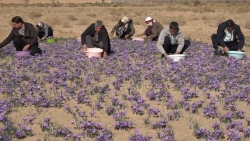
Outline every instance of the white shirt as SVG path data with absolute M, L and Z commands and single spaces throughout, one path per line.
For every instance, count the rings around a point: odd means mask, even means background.
M 24 36 L 25 36 L 25 29 L 19 29 L 19 33 Z
M 170 35 L 171 44 L 174 45 L 175 45 L 175 37 L 172 35 Z
M 224 41 L 227 42 L 231 41 L 232 31 L 225 30 L 226 36 L 225 34 Z

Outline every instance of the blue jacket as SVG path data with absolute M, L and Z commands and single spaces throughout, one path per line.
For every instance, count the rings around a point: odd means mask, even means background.
M 238 41 L 239 41 L 238 48 L 241 49 L 243 48 L 245 40 L 244 35 L 242 33 L 239 25 L 235 24 L 234 26 L 234 30 L 232 31 L 231 42 Z M 218 27 L 217 32 L 217 34 L 219 44 L 223 47 L 227 46 L 226 45 L 224 41 L 225 32 L 226 28 L 226 22 L 221 23 Z

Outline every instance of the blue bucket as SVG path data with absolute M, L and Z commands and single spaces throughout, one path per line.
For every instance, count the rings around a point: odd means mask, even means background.
M 241 51 L 228 51 L 228 55 L 229 57 L 233 57 L 239 60 L 242 59 L 244 58 L 242 57 L 244 57 L 246 53 Z

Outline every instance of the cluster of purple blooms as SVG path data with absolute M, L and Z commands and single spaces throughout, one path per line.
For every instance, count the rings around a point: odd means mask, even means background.
M 142 135 L 139 131 L 135 129 L 134 131 L 134 135 L 132 135 L 129 139 L 129 141 L 150 141 L 152 137 L 148 136 L 146 136 Z
M 216 140 L 224 138 L 231 140 L 238 140 L 250 137 L 250 119 L 245 117 L 248 113 L 238 107 L 237 103 L 240 102 L 249 105 L 250 101 L 248 94 L 250 90 L 249 84 L 250 80 L 250 60 L 247 56 L 242 60 L 238 60 L 231 58 L 212 56 L 213 51 L 209 44 L 193 42 L 187 52 L 188 56 L 183 60 L 176 62 L 166 58 L 160 60 L 155 46 L 155 42 L 145 42 L 147 43 L 117 40 L 112 40 L 112 53 L 107 59 L 88 58 L 83 52 L 79 51 L 80 47 L 76 41 L 66 41 L 40 45 L 44 52 L 43 56 L 36 56 L 24 59 L 15 59 L 0 64 L 1 68 L 0 73 L 0 94 L 7 98 L 0 100 L 0 121 L 3 126 L 0 130 L 0 140 L 11 140 L 15 137 L 20 139 L 33 135 L 31 128 L 27 124 L 34 124 L 35 116 L 24 117 L 24 124 L 14 125 L 8 116 L 15 107 L 20 107 L 35 106 L 37 109 L 54 107 L 59 108 L 64 107 L 65 111 L 73 115 L 81 133 L 73 133 L 69 128 L 59 126 L 51 122 L 49 118 L 45 118 L 41 126 L 42 131 L 48 131 L 50 135 L 67 139 L 79 140 L 85 137 L 94 138 L 98 141 L 108 141 L 113 139 L 112 131 L 105 128 L 99 123 L 88 120 L 86 118 L 88 112 L 91 118 L 95 118 L 95 113 L 106 109 L 107 115 L 112 116 L 114 120 L 114 130 L 128 130 L 136 126 L 132 119 L 128 120 L 127 110 L 131 110 L 134 115 L 142 116 L 146 113 L 154 118 L 159 118 L 161 113 L 167 109 L 164 120 L 151 122 L 151 126 L 155 129 L 159 129 L 158 138 L 162 140 L 174 140 L 174 130 L 168 125 L 177 120 L 181 120 L 180 113 L 187 111 L 193 114 L 199 113 L 199 108 L 203 110 L 203 117 L 218 119 L 221 123 L 226 124 L 226 128 L 224 132 L 217 123 L 213 127 L 213 131 L 210 131 L 203 127 L 199 128 L 194 131 L 194 136 L 199 139 L 203 138 L 207 140 Z M 74 99 L 79 105 L 83 104 L 92 108 L 92 111 L 81 111 L 78 109 L 75 113 L 67 102 Z M 135 134 L 130 137 L 130 141 L 139 140 L 147 141 L 154 137 L 143 136 L 139 131 L 135 131 Z M 0 57 L 4 59 L 8 58 L 14 51 L 13 45 L 8 45 L 5 51 L 0 53 Z M 169 89 L 177 91 L 181 99 L 177 100 L 175 95 L 171 94 Z M 159 104 L 163 103 L 163 109 L 150 105 L 151 102 Z M 221 103 L 226 112 L 220 113 L 219 108 Z M 77 121 L 77 115 L 83 119 Z M 246 122 L 236 122 L 235 119 L 244 121 Z M 128 91 L 124 91 L 124 87 L 128 87 Z M 106 106 L 106 102 L 112 103 Z M 126 106 L 132 109 L 125 109 Z M 97 101 L 93 98 L 97 96 Z M 203 98 L 207 100 L 199 100 Z
M 162 130 L 162 132 L 158 132 L 157 134 L 159 139 L 166 141 L 175 141 L 174 134 L 174 132 L 171 126 L 168 127 Z
M 56 137 L 63 137 L 65 141 L 66 140 L 71 140 L 69 139 L 77 140 L 77 141 L 82 139 L 85 135 L 85 133 L 84 132 L 80 134 L 73 134 L 73 132 L 67 127 L 63 127 L 59 125 L 55 124 L 57 123 L 52 122 L 50 118 L 44 118 L 44 120 L 40 125 L 40 126 L 42 130 L 43 131 L 47 131 L 51 136 Z
M 160 110 L 156 108 L 149 107 L 148 110 L 148 114 L 151 115 L 155 116 L 155 117 L 159 116 Z
M 91 121 L 88 121 L 84 122 L 80 122 L 80 127 L 85 131 L 86 135 L 86 136 L 91 138 L 95 137 L 99 135 L 99 131 L 103 129 L 102 125 L 99 123 Z
M 198 108 L 201 108 L 204 102 L 205 101 L 200 101 L 192 103 L 191 108 L 191 112 L 194 113 L 198 113 Z
M 183 96 L 183 99 L 187 100 L 193 98 L 198 97 L 198 92 L 196 91 L 190 91 L 190 88 L 189 87 L 185 88 L 185 87 L 181 89 L 181 92 Z
M 223 131 L 222 129 L 221 131 L 220 124 L 221 123 L 217 122 L 212 125 L 213 129 L 213 131 L 210 131 L 203 127 L 201 127 L 195 131 L 194 130 L 194 134 L 198 140 L 199 139 L 204 138 L 208 140 L 214 140 L 223 139 L 225 137 L 225 133 Z
M 133 128 L 134 124 L 132 121 L 125 120 L 123 121 L 117 121 L 115 124 L 115 130 L 128 130 L 132 128 Z
M 20 128 L 15 131 L 15 134 L 18 139 L 22 139 L 28 136 L 33 136 L 32 130 L 31 127 L 30 127 L 26 124 L 18 124 L 19 127 Z
M 181 115 L 180 116 L 180 111 L 178 110 L 173 110 L 173 111 L 168 113 L 167 116 L 167 117 L 169 121 L 176 120 L 180 119 Z
M 212 100 L 211 102 L 210 100 L 210 102 L 207 106 L 203 108 L 203 112 L 206 117 L 211 118 L 216 118 L 217 117 L 219 113 L 218 114 L 218 110 L 216 106 L 216 102 Z
M 152 122 L 151 124 L 153 129 L 163 129 L 167 127 L 167 123 L 168 123 L 166 119 L 162 119 L 158 122 Z

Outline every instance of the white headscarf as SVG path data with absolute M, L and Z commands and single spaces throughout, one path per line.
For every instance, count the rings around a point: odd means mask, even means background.
M 147 24 L 148 26 L 152 26 L 155 21 L 155 20 L 152 19 L 152 17 L 148 17 L 145 19 L 145 23 L 147 21 L 154 20 L 152 21 Z
M 42 28 L 44 28 L 44 24 L 42 22 L 38 22 L 36 25 Z

